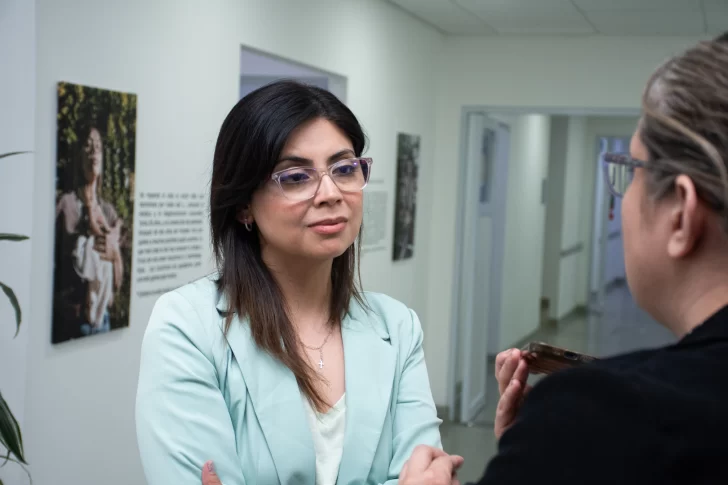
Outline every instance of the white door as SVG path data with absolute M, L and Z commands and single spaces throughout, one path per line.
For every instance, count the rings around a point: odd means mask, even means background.
M 500 265 L 502 258 L 496 256 L 499 246 L 499 238 L 493 234 L 503 235 L 495 229 L 500 226 L 499 210 L 502 205 L 499 201 L 502 190 L 498 155 L 507 157 L 507 139 L 508 131 L 482 113 L 471 113 L 467 115 L 466 134 L 466 165 L 463 204 L 463 227 L 460 269 L 459 353 L 462 382 L 462 390 L 460 404 L 460 419 L 464 422 L 471 422 L 484 407 L 486 403 L 488 349 L 498 345 L 499 331 L 497 325 L 500 307 L 500 285 Z

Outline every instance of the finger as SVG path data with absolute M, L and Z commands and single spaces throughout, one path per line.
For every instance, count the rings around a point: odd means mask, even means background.
M 208 461 L 202 468 L 202 485 L 222 485 L 220 480 L 214 470 L 214 466 L 212 461 Z
M 399 477 L 399 481 L 405 482 L 404 481 L 406 480 L 408 469 L 408 463 L 410 462 L 405 462 L 405 463 L 400 473 Z
M 444 451 L 436 448 L 424 445 L 418 445 L 415 449 L 408 462 L 408 473 L 412 473 L 416 476 L 428 469 L 435 459 L 445 457 L 450 457 Z
M 464 458 L 462 456 L 456 455 L 450 455 L 450 457 L 454 471 L 458 469 L 462 466 L 464 462 Z
M 511 380 L 516 370 L 520 360 L 520 352 L 515 349 L 505 361 L 497 378 L 499 385 L 499 391 L 502 395 Z
M 512 348 L 501 352 L 497 354 L 495 363 L 496 365 L 495 372 L 496 376 L 497 376 L 505 363 L 518 349 Z
M 504 376 L 509 373 L 509 369 L 512 364 L 512 358 L 514 354 L 513 349 L 506 357 L 503 361 L 500 368 L 496 373 L 496 378 L 498 382 L 499 386 L 499 394 L 502 395 L 509 381 L 509 378 L 504 379 Z
M 520 400 L 522 387 L 519 381 L 513 379 L 499 401 L 498 406 L 496 411 L 495 426 L 497 433 L 499 433 L 506 429 L 511 424 L 515 417 Z
M 435 483 L 445 483 L 451 481 L 454 471 L 453 464 L 450 456 L 441 456 L 435 459 L 427 470 L 427 474 L 429 474 L 435 479 Z
M 517 380 L 525 385 L 528 379 L 529 367 L 527 361 L 524 359 L 520 359 L 516 370 L 514 374 L 513 379 Z

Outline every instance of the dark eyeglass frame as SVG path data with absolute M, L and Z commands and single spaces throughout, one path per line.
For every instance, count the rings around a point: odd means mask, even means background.
M 615 189 L 614 184 L 610 178 L 609 165 L 625 166 L 635 168 L 644 168 L 647 166 L 647 162 L 642 160 L 636 159 L 627 154 L 621 153 L 604 153 L 601 160 L 601 164 L 603 169 L 606 184 L 607 184 L 611 194 L 617 197 L 622 198 L 624 194 L 622 194 Z
M 354 157 L 340 160 L 330 165 L 324 170 L 313 167 L 305 166 L 296 166 L 287 168 L 273 173 L 270 178 L 275 182 L 283 196 L 289 199 L 299 202 L 312 199 L 318 191 L 324 175 L 328 175 L 338 190 L 344 193 L 354 193 L 362 191 L 369 183 L 371 172 L 371 166 L 373 163 L 373 159 L 368 157 Z M 312 196 L 305 199 L 291 199 L 285 192 L 280 181 L 281 176 L 287 171 L 304 169 L 312 171 L 317 174 L 318 180 L 317 186 Z M 367 169 L 364 185 L 359 190 L 349 191 L 341 189 L 332 175 L 333 170 L 347 162 L 351 162 L 355 161 L 362 165 L 366 165 Z

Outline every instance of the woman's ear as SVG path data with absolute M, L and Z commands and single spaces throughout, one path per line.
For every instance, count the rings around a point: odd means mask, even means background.
M 693 181 L 687 175 L 680 175 L 675 179 L 673 199 L 670 210 L 670 237 L 668 241 L 668 254 L 674 258 L 682 258 L 688 256 L 697 245 L 704 235 L 706 220 L 706 208 L 699 198 Z
M 254 220 L 250 206 L 248 205 L 238 211 L 238 215 L 237 220 L 242 224 L 252 224 Z

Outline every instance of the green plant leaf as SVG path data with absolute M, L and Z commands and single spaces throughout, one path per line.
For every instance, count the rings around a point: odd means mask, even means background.
M 0 234 L 0 241 L 4 240 L 11 241 L 22 241 L 27 240 L 30 238 L 27 236 L 15 234 L 1 233 Z
M 14 455 L 20 463 L 27 464 L 24 457 L 22 434 L 18 423 L 1 394 L 0 395 L 0 443 Z
M 15 336 L 17 336 L 19 332 L 20 328 L 22 315 L 20 306 L 16 296 L 11 288 L 1 282 L 0 283 L 0 288 L 6 295 L 10 301 L 15 311 L 16 319 L 16 331 Z
M 25 151 L 18 151 L 16 152 L 12 152 L 1 154 L 0 155 L 0 159 L 12 156 L 29 153 L 31 152 Z

